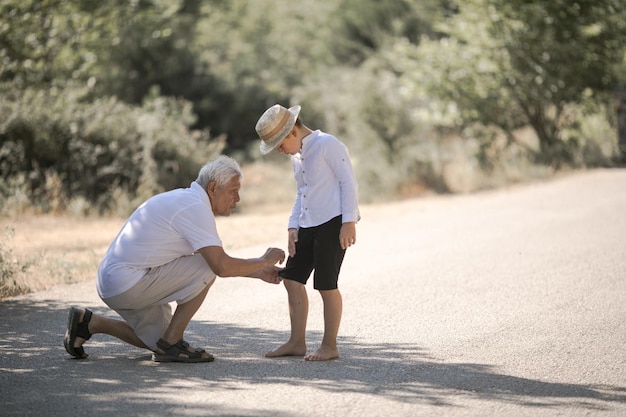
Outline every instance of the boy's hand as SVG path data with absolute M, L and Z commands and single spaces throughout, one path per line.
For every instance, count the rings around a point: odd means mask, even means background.
M 346 249 L 356 243 L 356 222 L 347 222 L 342 224 L 339 236 L 341 248 L 345 250 Z
M 288 252 L 290 257 L 291 257 L 295 256 L 296 252 L 296 243 L 298 240 L 298 229 L 294 228 L 290 228 L 289 230 L 288 228 Z

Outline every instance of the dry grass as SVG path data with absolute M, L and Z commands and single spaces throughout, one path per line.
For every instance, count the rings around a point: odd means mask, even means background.
M 0 217 L 0 299 L 30 291 L 41 291 L 61 285 L 94 279 L 99 262 L 122 225 L 125 219 L 116 217 L 102 218 L 85 218 L 66 215 L 21 215 L 14 218 Z M 295 186 L 288 157 L 270 159 L 244 167 L 244 181 L 241 193 L 241 201 L 235 214 L 218 218 L 218 229 L 227 252 L 258 246 L 275 245 L 286 249 L 286 230 L 288 217 L 295 192 Z M 370 206 L 367 210 L 376 210 L 376 206 Z M 419 195 L 425 194 L 421 189 Z
M 56 286 L 88 280 L 95 278 L 99 262 L 125 220 L 117 218 L 97 218 L 97 219 L 44 215 L 26 217 L 15 219 L 0 219 L 0 231 L 10 230 L 14 233 L 3 234 L 4 261 L 12 271 L 11 276 L 0 290 L 0 299 L 25 292 L 42 291 Z M 218 218 L 218 228 L 227 251 L 258 245 L 275 244 L 286 238 L 286 225 L 289 208 L 284 206 L 274 213 L 242 214 L 235 214 L 229 217 Z
M 0 275 L 0 299 L 26 292 L 45 290 L 56 286 L 83 281 L 95 278 L 99 262 L 122 225 L 125 219 L 113 217 L 105 218 L 86 218 L 67 215 L 22 215 L 11 218 L 0 218 Z M 218 227 L 225 249 L 229 251 L 251 246 L 275 244 L 286 238 L 286 227 L 292 201 L 295 194 L 295 186 L 288 157 L 243 167 L 244 179 L 240 203 L 236 212 L 232 216 L 218 218 Z
M 0 219 L 0 229 L 13 231 L 12 238 L 4 237 L 5 252 L 10 257 L 4 261 L 10 263 L 13 273 L 10 279 L 4 283 L 3 296 L 26 291 L 40 291 L 59 285 L 82 281 L 93 278 L 99 261 L 122 223 L 120 219 L 84 219 L 56 216 L 28 216 L 16 219 Z

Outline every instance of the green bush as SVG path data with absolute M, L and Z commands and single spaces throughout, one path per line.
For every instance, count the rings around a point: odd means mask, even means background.
M 4 298 L 20 294 L 27 292 L 27 289 L 17 282 L 16 277 L 20 271 L 24 272 L 29 266 L 23 266 L 15 259 L 14 259 L 12 251 L 9 246 L 9 241 L 13 238 L 14 230 L 12 227 L 7 227 L 4 232 L 4 236 L 0 236 L 0 301 Z
M 114 190 L 119 189 L 136 198 L 142 199 L 154 193 L 181 186 L 188 186 L 202 164 L 221 152 L 225 143 L 223 138 L 211 140 L 207 131 L 190 131 L 189 127 L 195 120 L 189 102 L 159 96 L 157 91 L 140 107 L 123 103 L 111 96 L 87 102 L 85 90 L 74 88 L 44 90 L 30 89 L 18 93 L 5 84 L 2 88 L 5 98 L 0 105 L 0 174 L 5 180 L 0 188 L 0 211 L 10 210 L 7 204 L 17 192 L 26 197 L 29 205 L 38 211 L 48 212 L 66 209 L 78 200 L 83 202 L 83 211 L 103 213 L 114 210 L 117 201 L 110 198 Z

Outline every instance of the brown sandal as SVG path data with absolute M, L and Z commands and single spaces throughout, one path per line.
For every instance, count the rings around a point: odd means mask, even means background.
M 182 362 L 189 363 L 210 362 L 214 361 L 214 356 L 209 354 L 208 358 L 201 355 L 207 351 L 203 349 L 198 348 L 193 351 L 188 351 L 189 343 L 183 340 L 171 345 L 162 339 L 158 339 L 157 346 L 165 352 L 165 354 L 160 354 L 156 352 L 153 355 L 153 361 L 158 362 Z
M 88 324 L 92 318 L 92 312 L 86 308 L 82 321 L 79 322 L 81 313 L 82 310 L 72 307 L 68 315 L 67 328 L 64 338 L 64 347 L 68 353 L 77 359 L 84 359 L 86 358 L 84 350 L 82 346 L 78 347 L 74 347 L 74 343 L 77 337 L 89 340 L 92 335 L 88 329 Z

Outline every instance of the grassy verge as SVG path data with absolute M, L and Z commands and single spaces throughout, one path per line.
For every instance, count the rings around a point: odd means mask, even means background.
M 10 297 L 31 292 L 42 291 L 53 287 L 95 279 L 99 262 L 125 220 L 120 218 L 83 218 L 70 216 L 46 215 L 21 217 L 16 219 L 0 218 L 0 296 L 0 300 Z M 283 205 L 279 208 L 275 207 L 268 213 L 269 208 L 248 214 L 234 214 L 230 217 L 218 218 L 218 226 L 226 251 L 232 251 L 250 246 L 275 244 L 286 238 L 286 225 L 289 208 Z

